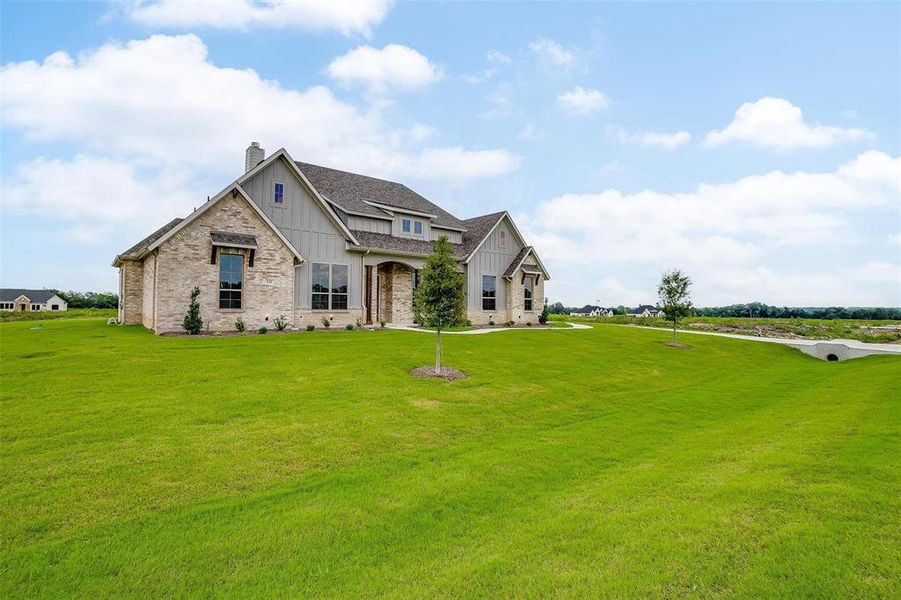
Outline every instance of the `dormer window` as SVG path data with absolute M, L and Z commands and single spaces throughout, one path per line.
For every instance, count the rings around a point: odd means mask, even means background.
M 282 204 L 283 202 L 284 191 L 284 187 L 282 183 L 276 182 L 274 185 L 274 191 L 273 202 L 276 204 Z
M 414 233 L 417 235 L 422 235 L 423 230 L 423 226 L 422 221 L 415 221 L 414 224 Z
M 411 231 L 411 220 L 409 219 L 403 219 L 402 222 L 402 231 L 405 233 L 410 233 Z

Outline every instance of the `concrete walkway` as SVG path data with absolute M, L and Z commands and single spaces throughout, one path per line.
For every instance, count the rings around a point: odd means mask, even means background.
M 752 341 L 773 343 L 785 345 L 795 348 L 806 354 L 822 360 L 840 361 L 872 355 L 883 354 L 901 356 L 901 345 L 881 343 L 868 343 L 855 340 L 834 339 L 830 340 L 816 340 L 792 338 L 774 338 L 715 332 L 679 329 L 678 334 L 706 335 Z M 620 325 L 624 327 L 630 327 L 660 331 L 672 331 L 665 328 L 634 325 Z
M 510 328 L 506 327 L 496 327 L 492 328 L 484 328 L 462 331 L 442 331 L 442 334 L 455 335 L 475 335 L 493 333 L 506 331 L 527 330 L 537 331 L 538 330 L 564 330 L 570 328 L 552 327 L 535 327 L 531 328 L 525 327 Z M 411 331 L 427 333 L 434 333 L 435 330 L 405 325 L 393 324 L 386 324 L 385 328 L 396 330 Z M 591 329 L 591 326 L 575 323 L 568 323 L 571 329 Z

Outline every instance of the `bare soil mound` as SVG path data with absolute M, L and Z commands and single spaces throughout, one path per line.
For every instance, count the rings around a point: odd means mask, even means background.
M 437 370 L 432 366 L 428 366 L 426 367 L 419 367 L 411 371 L 410 374 L 415 377 L 430 378 L 439 378 L 449 380 L 465 379 L 467 377 L 463 372 L 453 368 L 447 367 L 443 367 L 439 370 Z

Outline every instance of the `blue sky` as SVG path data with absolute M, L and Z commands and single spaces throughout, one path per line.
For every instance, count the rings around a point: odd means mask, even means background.
M 547 295 L 568 304 L 653 302 L 660 271 L 679 266 L 693 275 L 698 306 L 749 301 L 796 305 L 901 305 L 901 9 L 897 3 L 747 4 L 460 3 L 310 2 L 303 5 L 244 1 L 200 4 L 150 0 L 112 3 L 4 2 L 0 7 L 2 134 L 2 227 L 0 281 L 4 287 L 116 288 L 112 258 L 158 225 L 185 214 L 240 174 L 247 142 L 258 139 L 269 152 L 283 146 L 297 159 L 399 180 L 463 218 L 507 208 L 553 272 Z

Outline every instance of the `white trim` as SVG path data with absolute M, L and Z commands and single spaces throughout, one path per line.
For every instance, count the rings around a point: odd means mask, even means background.
M 330 204 L 342 212 L 349 215 L 362 217 L 375 219 L 379 219 L 391 222 L 394 220 L 393 216 L 387 215 L 375 215 L 349 210 L 346 209 L 336 202 L 323 195 L 322 197 Z
M 469 230 L 462 228 L 464 229 L 443 225 L 439 225 L 434 223 L 430 223 L 432 229 L 440 229 L 457 232 L 464 233 Z
M 174 227 L 147 247 L 147 252 L 136 260 L 139 260 L 158 247 L 213 206 L 227 194 L 236 190 L 263 221 L 291 251 L 300 262 L 306 261 L 291 243 L 265 214 L 262 210 L 248 195 L 238 183 L 233 183 L 200 207 Z
M 252 169 L 236 180 L 235 184 L 239 185 L 242 184 L 273 162 L 276 158 L 281 158 L 288 164 L 289 168 L 295 175 L 302 182 L 307 186 L 326 213 L 342 231 L 354 244 L 359 245 L 359 243 L 331 206 L 305 176 L 284 148 L 280 148 L 276 152 Z
M 514 272 L 521 267 L 527 257 L 532 254 L 538 263 L 538 265 L 542 272 L 542 274 L 545 278 L 545 280 L 550 280 L 548 273 L 537 254 L 533 246 L 526 246 L 528 249 L 514 269 Z M 512 281 L 513 275 L 504 278 Z
M 417 216 L 426 217 L 432 219 L 437 218 L 438 215 L 395 206 L 375 202 L 367 200 L 363 200 L 364 203 L 379 209 L 391 212 L 397 212 Z

